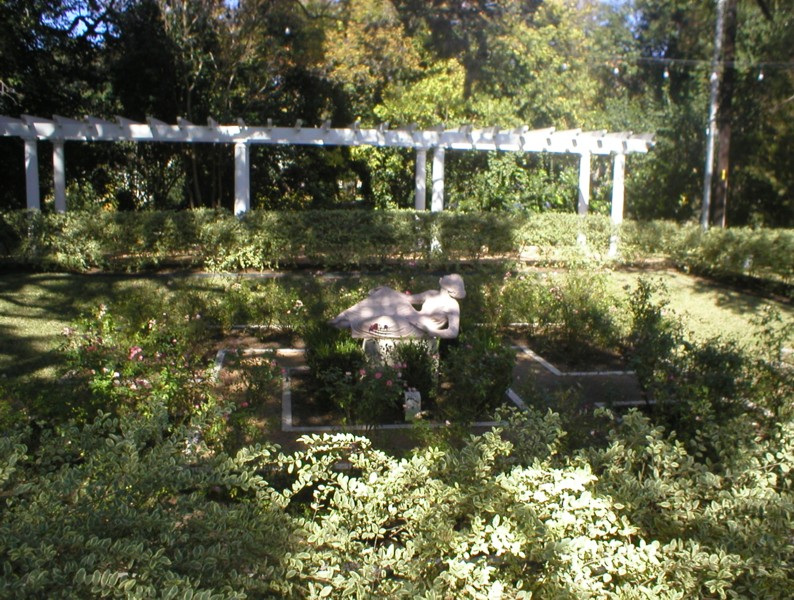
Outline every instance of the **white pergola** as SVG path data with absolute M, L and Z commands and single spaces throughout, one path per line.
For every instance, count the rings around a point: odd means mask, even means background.
M 394 128 L 385 123 L 373 129 L 362 129 L 357 122 L 346 128 L 332 128 L 328 120 L 320 127 L 305 127 L 299 119 L 293 127 L 274 126 L 269 118 L 266 126 L 251 126 L 239 119 L 232 125 L 222 125 L 210 118 L 207 125 L 197 125 L 180 118 L 175 126 L 152 118 L 143 124 L 118 116 L 114 122 L 90 116 L 81 121 L 54 115 L 52 119 L 24 115 L 19 119 L 0 115 L 0 136 L 24 139 L 27 209 L 40 209 L 40 195 L 37 141 L 50 141 L 53 145 L 54 204 L 57 212 L 66 212 L 66 175 L 65 142 L 114 142 L 118 141 L 228 144 L 234 146 L 235 192 L 234 213 L 239 214 L 250 210 L 250 145 L 372 146 L 414 149 L 416 153 L 415 176 L 415 209 L 426 210 L 427 152 L 432 151 L 432 173 L 431 212 L 444 209 L 444 164 L 446 150 L 473 150 L 570 154 L 579 155 L 578 213 L 584 215 L 588 212 L 590 197 L 591 161 L 593 155 L 611 156 L 613 161 L 611 216 L 613 224 L 618 225 L 623 221 L 625 157 L 630 153 L 647 153 L 654 143 L 652 134 L 613 133 L 595 131 L 516 128 L 504 130 L 497 127 L 477 128 L 466 126 L 449 129 L 440 126 L 422 130 L 413 125 Z

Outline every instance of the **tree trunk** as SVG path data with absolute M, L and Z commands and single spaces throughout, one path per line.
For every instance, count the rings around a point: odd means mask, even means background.
M 725 16 L 722 51 L 722 59 L 723 65 L 719 96 L 718 145 L 716 173 L 717 179 L 714 191 L 713 212 L 712 219 L 713 225 L 720 227 L 726 227 L 726 215 L 729 186 L 730 164 L 730 148 L 732 128 L 732 102 L 735 84 L 736 71 L 734 65 L 736 50 L 737 18 L 737 0 L 727 0 L 725 8 Z

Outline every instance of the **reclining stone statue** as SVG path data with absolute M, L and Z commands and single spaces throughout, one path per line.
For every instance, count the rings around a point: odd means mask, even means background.
M 341 329 L 349 328 L 353 338 L 369 339 L 434 338 L 451 339 L 458 336 L 460 325 L 460 309 L 457 300 L 466 297 L 463 278 L 455 273 L 439 278 L 440 290 L 430 290 L 417 294 L 401 293 L 389 287 L 378 287 L 371 291 L 368 297 L 349 308 L 330 321 L 331 325 Z

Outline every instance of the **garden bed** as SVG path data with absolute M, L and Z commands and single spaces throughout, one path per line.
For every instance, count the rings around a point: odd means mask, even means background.
M 264 440 L 291 445 L 301 433 L 336 431 L 379 431 L 394 430 L 400 446 L 411 446 L 410 440 L 399 435 L 396 430 L 411 430 L 416 424 L 406 421 L 403 410 L 397 406 L 381 411 L 373 420 L 364 416 L 354 420 L 348 419 L 340 406 L 319 396 L 305 361 L 305 350 L 301 339 L 275 331 L 255 336 L 237 332 L 223 340 L 225 347 L 219 353 L 216 365 L 221 394 L 237 407 L 230 419 L 239 440 L 249 443 Z M 545 403 L 564 396 L 570 402 L 590 407 L 597 405 L 618 407 L 624 404 L 636 405 L 642 397 L 636 378 L 618 353 L 596 348 L 579 348 L 573 358 L 562 344 L 556 346 L 551 338 L 523 336 L 513 331 L 504 341 L 515 350 L 516 360 L 511 386 L 501 401 L 472 419 L 474 427 L 489 425 L 495 408 L 503 405 L 522 406 L 539 401 Z M 433 399 L 423 398 L 424 423 L 433 428 L 446 420 L 433 417 L 439 413 Z M 285 348 L 278 345 L 292 341 L 297 347 Z
M 512 334 L 508 337 L 514 344 L 529 348 L 539 356 L 562 372 L 579 371 L 583 372 L 624 371 L 629 370 L 625 357 L 616 349 L 610 350 L 580 341 L 567 343 L 553 337 L 538 335 L 524 335 Z
M 257 429 L 263 434 L 278 430 L 289 432 L 338 430 L 348 429 L 411 428 L 412 422 L 406 421 L 404 411 L 398 407 L 391 408 L 379 414 L 377 420 L 365 423 L 348 423 L 343 411 L 333 403 L 319 398 L 303 358 L 303 348 L 281 348 L 260 345 L 256 347 L 223 348 L 218 351 L 215 368 L 220 393 L 236 407 L 235 420 L 247 419 L 249 435 L 244 436 L 249 442 Z M 436 407 L 432 399 L 423 399 L 422 412 L 431 424 Z M 480 414 L 474 422 L 475 426 L 493 425 L 489 414 Z M 234 335 L 228 342 L 240 342 L 243 338 Z M 511 403 L 510 395 L 506 395 L 500 404 Z

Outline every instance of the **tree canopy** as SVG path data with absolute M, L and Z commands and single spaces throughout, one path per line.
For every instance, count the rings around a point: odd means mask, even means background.
M 290 123 L 377 124 L 516 126 L 655 131 L 658 145 L 652 155 L 632 162 L 628 176 L 630 217 L 696 219 L 701 201 L 715 9 L 712 3 L 694 4 L 677 0 L 586 1 L 452 0 L 197 0 L 8 0 L 0 6 L 0 23 L 8 34 L 0 42 L 0 114 L 156 118 L 173 124 L 178 116 L 200 124 L 211 117 L 220 122 Z M 731 122 L 728 224 L 793 225 L 791 156 L 794 6 L 780 0 L 761 2 L 738 1 L 733 59 L 719 68 L 731 76 L 731 102 L 721 116 Z M 68 156 L 71 205 L 122 208 L 232 206 L 231 157 L 227 149 L 208 146 L 82 146 Z M 379 150 L 271 148 L 255 152 L 252 159 L 253 207 L 288 208 L 340 206 L 355 200 L 371 206 L 411 206 L 411 153 Z M 527 155 L 504 156 L 456 154 L 446 165 L 451 206 L 468 210 L 574 208 L 574 161 Z M 19 140 L 0 140 L 0 154 L 9 174 L 0 202 L 6 209 L 24 206 L 24 178 Z M 595 168 L 594 210 L 604 210 L 608 186 L 606 165 Z

